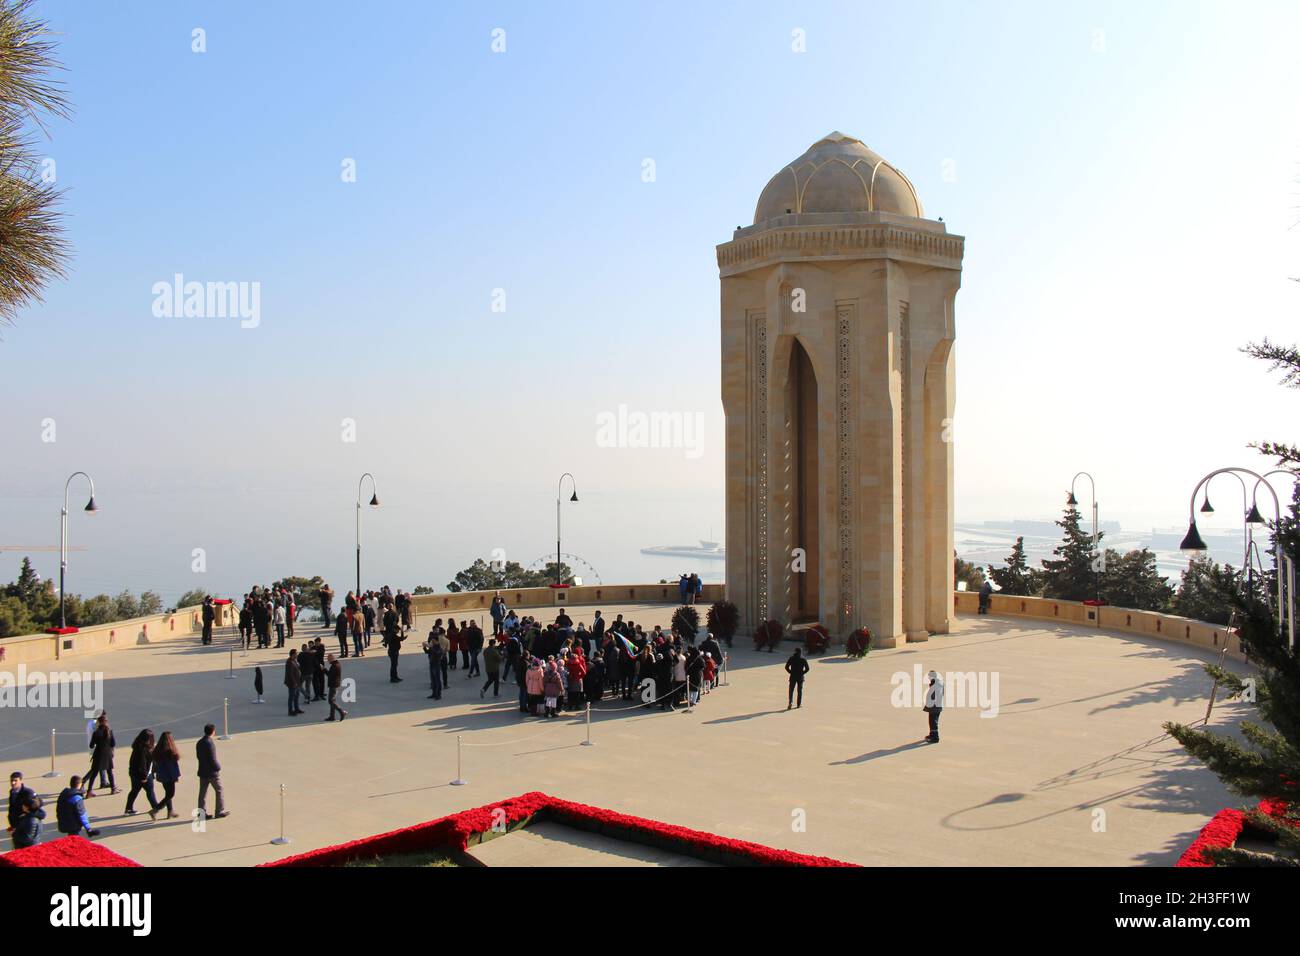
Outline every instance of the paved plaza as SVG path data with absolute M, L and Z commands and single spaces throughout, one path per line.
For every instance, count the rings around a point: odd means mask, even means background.
M 1170 865 L 1216 809 L 1241 802 L 1160 730 L 1168 718 L 1190 723 L 1204 717 L 1210 684 L 1200 665 L 1218 656 L 1188 646 L 1045 622 L 962 615 L 952 634 L 850 660 L 837 654 L 813 658 L 803 710 L 785 711 L 784 653 L 755 652 L 746 638 L 732 650 L 727 685 L 708 695 L 693 713 L 649 711 L 609 700 L 594 711 L 589 748 L 580 715 L 547 722 L 519 715 L 513 682 L 498 700 L 478 698 L 481 681 L 456 670 L 441 703 L 427 700 L 427 666 L 418 646 L 431 621 L 422 617 L 401 658 L 402 684 L 391 684 L 377 637 L 367 658 L 342 662 L 358 689 L 346 722 L 325 724 L 326 704 L 312 704 L 303 718 L 286 716 L 280 650 L 234 652 L 235 680 L 227 679 L 232 632 L 219 633 L 215 647 L 178 641 L 75 658 L 42 668 L 104 672 L 106 704 L 118 743 L 115 770 L 124 790 L 130 741 L 141 727 L 175 731 L 183 758 L 175 821 L 122 816 L 125 794 L 86 801 L 103 844 L 146 865 L 249 865 L 415 823 L 531 790 L 769 845 L 871 865 Z M 48 799 L 88 765 L 81 711 L 16 709 L 0 712 L 0 759 Z M 924 745 L 925 714 L 891 704 L 891 674 L 930 670 L 998 675 L 998 716 L 985 718 L 972 706 L 944 710 L 940 745 Z M 222 699 L 229 696 L 231 740 L 218 743 L 231 816 L 194 833 L 189 817 L 196 795 L 194 741 L 208 719 L 220 726 Z M 618 612 L 645 626 L 668 625 L 673 606 L 605 606 L 607 620 Z M 277 847 L 279 785 L 285 785 L 288 847 Z M 1217 705 L 1212 724 L 1236 725 L 1245 705 Z M 57 779 L 47 779 L 50 727 L 60 730 Z M 252 666 L 263 666 L 267 703 L 252 705 Z M 463 740 L 462 786 L 455 786 L 458 734 Z M 591 608 L 573 608 L 574 621 L 591 621 Z M 300 628 L 297 643 L 324 630 Z

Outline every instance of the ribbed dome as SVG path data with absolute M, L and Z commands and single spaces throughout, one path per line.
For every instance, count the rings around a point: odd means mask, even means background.
M 805 153 L 775 175 L 767 185 L 759 198 L 754 219 L 755 223 L 790 213 L 886 212 L 923 219 L 923 209 L 914 187 L 902 173 L 856 139 L 839 132 L 832 132 L 812 145 Z

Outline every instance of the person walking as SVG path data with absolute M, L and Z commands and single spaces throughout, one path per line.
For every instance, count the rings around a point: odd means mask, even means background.
M 215 617 L 215 610 L 212 597 L 209 595 L 204 598 L 202 606 L 202 645 L 211 645 L 213 636 L 213 625 Z
M 91 767 L 85 778 L 86 798 L 92 798 L 96 795 L 93 790 L 96 774 L 98 774 L 101 787 L 108 786 L 112 795 L 121 792 L 116 786 L 113 767 L 113 753 L 115 746 L 115 738 L 108 722 L 107 713 L 103 711 L 97 719 L 96 728 L 92 735 L 90 745 L 92 753 Z
M 487 687 L 492 686 L 494 693 L 494 697 L 499 697 L 500 681 L 501 654 L 498 648 L 496 639 L 492 637 L 484 651 L 484 667 L 486 671 L 486 678 L 480 693 L 481 698 L 485 697 Z
M 207 819 L 206 800 L 207 791 L 210 787 L 215 793 L 215 819 L 222 819 L 230 814 L 225 805 L 223 788 L 220 779 L 221 766 L 217 758 L 215 735 L 215 724 L 205 724 L 203 737 L 196 743 L 197 770 L 199 785 L 197 807 L 201 819 Z
M 302 681 L 302 672 L 298 657 L 298 650 L 291 648 L 285 666 L 284 683 L 288 692 L 288 716 L 295 716 L 305 713 L 300 709 L 299 698 Z
M 146 728 L 140 731 L 132 744 L 128 768 L 129 779 L 131 784 L 124 811 L 125 815 L 133 815 L 137 812 L 134 808 L 135 799 L 140 792 L 144 793 L 152 810 L 156 810 L 159 805 L 154 792 L 153 753 L 155 741 L 152 731 Z
M 808 661 L 803 657 L 801 649 L 796 647 L 791 656 L 785 664 L 785 670 L 789 676 L 788 711 L 792 707 L 801 707 L 805 677 L 810 669 Z M 796 689 L 798 700 L 795 704 Z
M 84 831 L 86 836 L 92 838 L 97 837 L 100 831 L 91 827 L 86 812 L 81 787 L 82 781 L 80 777 L 72 776 L 69 782 L 69 786 L 61 792 L 56 803 L 56 819 L 59 832 L 68 835 L 77 835 Z
M 345 719 L 348 713 L 337 704 L 337 697 L 340 691 L 342 679 L 342 672 L 341 663 L 332 653 L 328 658 L 329 665 L 327 676 L 328 699 L 330 708 L 329 715 L 325 720 L 334 721 L 334 712 L 338 712 L 340 722 Z
M 938 743 L 940 739 L 939 734 L 939 724 L 940 716 L 945 704 L 945 688 L 944 683 L 936 671 L 931 670 L 928 674 L 929 683 L 926 692 L 923 710 L 928 716 L 929 734 L 924 738 L 927 743 Z
M 169 730 L 162 734 L 153 753 L 154 774 L 163 787 L 163 798 L 155 808 L 148 812 L 152 821 L 160 810 L 166 808 L 166 819 L 176 818 L 173 801 L 175 796 L 176 786 L 181 776 L 179 761 L 180 757 L 173 735 Z

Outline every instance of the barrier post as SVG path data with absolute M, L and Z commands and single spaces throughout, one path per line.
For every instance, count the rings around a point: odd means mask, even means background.
M 461 735 L 457 735 L 457 776 L 451 783 L 452 786 L 463 786 L 469 782 L 461 777 L 461 745 L 462 739 Z
M 42 776 L 50 778 L 57 776 L 57 772 L 55 768 L 56 740 L 57 731 L 52 728 L 50 738 L 50 770 Z
M 729 686 L 727 667 L 727 662 L 730 656 L 725 652 L 722 655 L 722 677 L 721 686 Z
M 223 740 L 227 740 L 231 739 L 229 732 L 228 710 L 229 698 L 223 698 L 223 733 L 219 739 Z
M 280 820 L 280 835 L 269 842 L 274 845 L 285 845 L 291 842 L 284 834 L 284 809 L 285 785 L 281 784 L 279 789 L 280 791 L 280 808 L 279 812 Z
M 229 672 L 225 679 L 235 679 L 236 676 L 233 667 L 233 648 L 229 653 Z
M 586 739 L 582 742 L 581 746 L 594 746 L 591 736 L 591 704 L 588 700 L 586 703 Z

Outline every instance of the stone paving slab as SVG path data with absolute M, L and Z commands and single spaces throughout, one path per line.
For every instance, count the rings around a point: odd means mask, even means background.
M 140 727 L 176 732 L 183 756 L 177 808 L 188 814 L 196 799 L 194 743 L 206 719 L 221 726 L 222 698 L 229 697 L 232 739 L 218 744 L 232 816 L 196 829 L 186 817 L 168 822 L 122 816 L 124 795 L 87 801 L 108 847 L 148 865 L 247 865 L 400 827 L 531 790 L 767 845 L 874 865 L 1081 865 L 1170 864 L 1215 811 L 1241 802 L 1161 732 L 1162 721 L 1203 718 L 1210 683 L 1201 666 L 1215 655 L 1183 645 L 1055 623 L 963 616 L 952 634 L 851 660 L 838 656 L 814 658 L 802 710 L 786 711 L 783 654 L 758 653 L 738 640 L 727 685 L 706 697 L 694 713 L 652 711 L 607 701 L 591 722 L 594 747 L 581 747 L 586 731 L 580 716 L 548 721 L 520 718 L 512 688 L 485 700 L 459 670 L 440 703 L 427 700 L 427 671 L 417 635 L 401 658 L 402 684 L 391 684 L 377 643 L 364 659 L 343 662 L 358 691 L 345 723 L 324 723 L 325 705 L 311 704 L 305 717 L 286 716 L 280 650 L 234 653 L 236 680 L 227 680 L 229 647 L 176 642 L 76 658 L 78 669 L 101 671 L 116 736 L 118 783 L 125 786 L 129 742 Z M 79 711 L 0 710 L 0 769 L 22 769 L 47 799 L 89 765 Z M 976 709 L 951 708 L 943 714 L 941 745 L 924 746 L 925 714 L 891 704 L 892 678 L 918 668 L 999 674 L 998 716 L 984 719 Z M 647 624 L 667 624 L 672 606 L 604 608 Z M 1233 727 L 1250 711 L 1244 704 L 1218 705 L 1213 723 Z M 263 665 L 267 704 L 251 705 L 252 665 Z M 275 847 L 280 784 L 285 785 L 287 847 Z M 51 726 L 61 730 L 56 780 L 46 780 Z M 455 787 L 458 736 L 466 786 Z M 590 609 L 569 609 L 575 620 L 590 620 Z
M 714 865 L 695 858 L 632 842 L 620 840 L 557 823 L 543 821 L 495 838 L 472 849 L 469 855 L 487 866 L 498 867 L 703 867 Z

